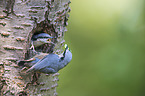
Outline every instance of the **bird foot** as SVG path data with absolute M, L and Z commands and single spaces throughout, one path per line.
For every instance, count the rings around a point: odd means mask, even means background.
M 35 48 L 32 41 L 31 43 L 31 47 L 29 48 L 31 51 L 31 48 L 33 52 L 36 53 L 38 52 L 36 50 L 35 52 Z
M 29 67 L 24 67 L 19 71 L 22 73 L 24 73 L 28 68 Z

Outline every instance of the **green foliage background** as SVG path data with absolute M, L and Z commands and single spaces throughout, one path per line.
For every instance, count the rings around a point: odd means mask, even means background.
M 73 59 L 69 65 L 60 71 L 59 82 L 59 87 L 56 89 L 60 96 L 145 96 L 145 9 L 145 0 L 72 0 L 71 7 L 72 10 L 70 14 L 69 22 L 68 31 L 65 35 L 65 39 L 72 51 L 73 55 Z

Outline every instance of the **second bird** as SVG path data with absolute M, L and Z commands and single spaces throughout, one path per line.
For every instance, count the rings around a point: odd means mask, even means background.
M 41 33 L 39 34 L 33 35 L 31 39 L 31 45 L 32 45 L 30 49 L 33 48 L 34 51 L 34 48 L 38 47 L 44 44 L 49 43 L 54 44 L 53 41 L 52 43 L 50 39 L 54 38 L 49 35 L 50 34 L 45 33 Z

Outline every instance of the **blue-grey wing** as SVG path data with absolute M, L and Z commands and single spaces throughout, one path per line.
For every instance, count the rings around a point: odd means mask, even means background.
M 29 69 L 38 71 L 42 69 L 52 67 L 56 67 L 52 65 L 54 65 L 58 63 L 59 61 L 59 56 L 56 54 L 50 54 L 44 57 L 44 58 L 40 60 L 34 65 Z
M 40 72 L 45 73 L 56 73 L 57 71 L 55 69 L 51 68 L 43 68 L 45 69 L 41 69 Z

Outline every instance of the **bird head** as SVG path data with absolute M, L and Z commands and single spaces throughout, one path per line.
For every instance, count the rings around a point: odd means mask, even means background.
M 65 49 L 63 54 L 64 58 L 66 53 L 67 51 L 67 50 L 71 52 L 71 51 L 67 44 L 65 44 L 64 47 Z
M 67 44 L 65 44 L 64 47 L 65 49 L 62 55 L 61 60 L 63 60 L 68 52 L 71 53 L 71 51 Z
M 45 33 L 41 33 L 39 34 L 33 35 L 31 39 L 33 42 L 34 47 L 37 47 L 47 43 L 55 44 L 52 42 L 51 43 L 51 39 L 54 38 L 49 35 L 50 34 Z

